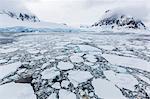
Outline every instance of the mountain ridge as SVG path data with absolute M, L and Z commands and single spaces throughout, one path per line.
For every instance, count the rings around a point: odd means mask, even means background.
M 38 22 L 40 22 L 39 18 L 36 16 L 32 14 L 26 13 L 22 12 L 24 13 L 21 12 L 19 13 L 6 10 L 2 10 L 0 13 L 0 14 L 4 14 L 12 18 L 14 18 L 18 20 L 25 21 Z
M 100 27 L 104 26 L 108 27 L 108 25 L 111 29 L 115 28 L 119 28 L 121 27 L 131 29 L 146 29 L 146 27 L 144 23 L 139 19 L 138 19 L 126 14 L 115 12 L 110 11 L 112 10 L 107 10 L 105 13 L 105 14 L 99 21 L 94 23 L 91 27 Z

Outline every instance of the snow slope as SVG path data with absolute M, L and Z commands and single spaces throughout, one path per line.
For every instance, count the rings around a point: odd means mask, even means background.
M 103 17 L 97 22 L 92 25 L 92 27 L 99 27 L 104 26 L 105 28 L 105 26 L 113 29 L 114 28 L 120 28 L 135 29 L 146 29 L 146 27 L 142 21 L 141 20 L 134 17 L 125 13 L 121 12 L 115 12 L 109 10 L 107 11 L 106 11 Z
M 10 27 L 22 26 L 26 27 L 35 28 L 64 28 L 67 26 L 60 24 L 47 22 L 41 21 L 42 22 L 38 21 L 34 22 L 26 20 L 25 21 L 19 20 L 18 20 L 15 18 L 13 18 L 5 14 L 0 14 L 0 26 L 1 28 Z
M 64 24 L 53 23 L 49 22 L 42 21 L 35 15 L 30 12 L 26 11 L 15 11 L 9 10 L 5 9 L 7 10 L 0 10 L 0 32 L 36 32 L 34 31 L 42 32 L 40 31 L 44 32 L 55 31 L 53 32 L 57 31 L 62 32 L 60 31 L 67 32 L 77 31 L 77 29 L 70 27 Z
M 136 33 L 145 32 L 145 33 L 149 32 L 149 29 L 145 24 L 143 20 L 144 19 L 139 19 L 142 17 L 135 16 L 130 13 L 127 13 L 127 11 L 119 10 L 115 10 L 116 9 L 112 10 L 107 10 L 101 18 L 96 22 L 90 26 L 83 27 L 83 26 L 80 27 L 82 31 L 89 31 L 94 32 L 105 31 L 118 32 L 131 32 Z

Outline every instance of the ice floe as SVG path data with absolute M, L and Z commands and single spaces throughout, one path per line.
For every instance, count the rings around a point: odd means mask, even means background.
M 83 71 L 69 71 L 68 74 L 69 72 L 69 76 L 68 77 L 70 81 L 75 85 L 73 86 L 77 86 L 79 83 L 83 82 L 86 82 L 87 80 L 93 77 L 90 73 L 91 72 Z
M 0 86 L 0 99 L 37 99 L 35 93 L 34 95 L 33 87 L 32 89 L 31 85 L 27 84 L 22 84 L 14 83 L 10 83 L 8 84 L 7 84 Z
M 57 67 L 55 67 L 48 69 L 44 70 L 41 74 L 42 74 L 42 79 L 52 79 L 61 73 L 55 68 Z
M 58 63 L 57 67 L 62 70 L 72 69 L 74 66 L 71 62 L 62 62 L 62 61 Z
M 60 98 L 58 99 L 76 99 L 76 95 L 73 93 L 63 89 L 62 88 L 59 92 L 59 96 Z
M 93 47 L 89 45 L 78 45 L 78 47 L 79 47 L 81 51 L 90 51 L 92 52 L 96 51 L 100 51 L 100 49 Z
M 0 48 L 0 53 L 9 53 L 14 52 L 18 50 L 18 48 L 10 48 L 4 49 Z
M 97 61 L 96 57 L 93 55 L 87 55 L 83 56 L 87 59 L 86 60 L 90 61 L 88 62 L 93 62 L 93 63 Z
M 13 63 L 5 65 L 0 65 L 0 79 L 1 79 L 12 72 L 16 71 L 18 67 L 22 66 L 21 65 L 21 62 L 17 62 Z
M 136 58 L 128 57 L 114 55 L 106 54 L 101 55 L 112 64 L 120 65 L 128 67 L 142 69 L 143 70 L 150 71 L 150 62 L 148 62 L 144 60 Z
M 105 71 L 104 73 L 107 78 L 113 83 L 119 87 L 122 88 L 126 88 L 132 90 L 136 89 L 135 88 L 135 85 L 139 84 L 137 83 L 139 82 L 135 79 L 137 78 L 135 78 L 131 75 L 127 74 L 116 73 L 112 71 Z
M 47 99 L 57 99 L 56 96 L 57 94 L 56 93 L 52 93 Z
M 81 56 L 74 54 L 76 55 L 72 55 L 70 58 L 71 62 L 78 63 L 84 62 L 83 58 Z
M 115 85 L 108 81 L 103 79 L 94 79 L 92 82 L 92 84 L 95 90 L 95 93 L 100 97 L 104 99 L 126 99 L 122 94 L 118 88 L 116 87 L 115 86 Z

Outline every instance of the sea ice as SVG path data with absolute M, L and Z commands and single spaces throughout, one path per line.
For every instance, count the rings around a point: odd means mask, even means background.
M 13 83 L 8 83 L 10 84 L 5 84 L 0 86 L 0 99 L 36 99 L 36 95 L 35 97 L 33 89 L 31 86 L 32 85 L 27 84 L 23 84 Z
M 126 99 L 122 94 L 120 90 L 116 87 L 114 86 L 116 85 L 114 85 L 110 82 L 106 80 L 102 79 L 94 79 L 92 82 L 92 84 L 95 90 L 95 92 L 100 98 L 107 99 Z
M 64 70 L 72 69 L 74 66 L 71 62 L 61 62 L 63 61 L 59 62 L 57 66 L 59 69 Z

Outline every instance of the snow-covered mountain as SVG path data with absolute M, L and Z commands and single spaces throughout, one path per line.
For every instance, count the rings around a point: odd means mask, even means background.
M 77 29 L 75 29 L 66 25 L 67 24 L 61 24 L 49 22 L 46 22 L 41 20 L 35 15 L 30 12 L 31 11 L 25 10 L 17 10 L 3 9 L 1 10 L 0 8 L 0 32 L 34 32 L 38 31 L 39 32 L 51 32 L 49 31 L 56 32 L 68 32 L 77 31 Z
M 122 12 L 118 12 L 109 10 L 107 10 L 102 18 L 97 22 L 92 25 L 92 27 L 102 27 L 114 29 L 115 28 L 120 29 L 120 28 L 135 29 L 146 29 L 146 27 L 144 23 L 139 19 L 127 14 Z
M 37 16 L 34 15 L 30 13 L 24 13 L 20 12 L 20 13 L 8 11 L 9 10 L 2 10 L 1 12 L 0 10 L 0 14 L 3 15 L 13 18 L 18 20 L 25 21 L 36 22 L 40 22 L 40 21 Z

